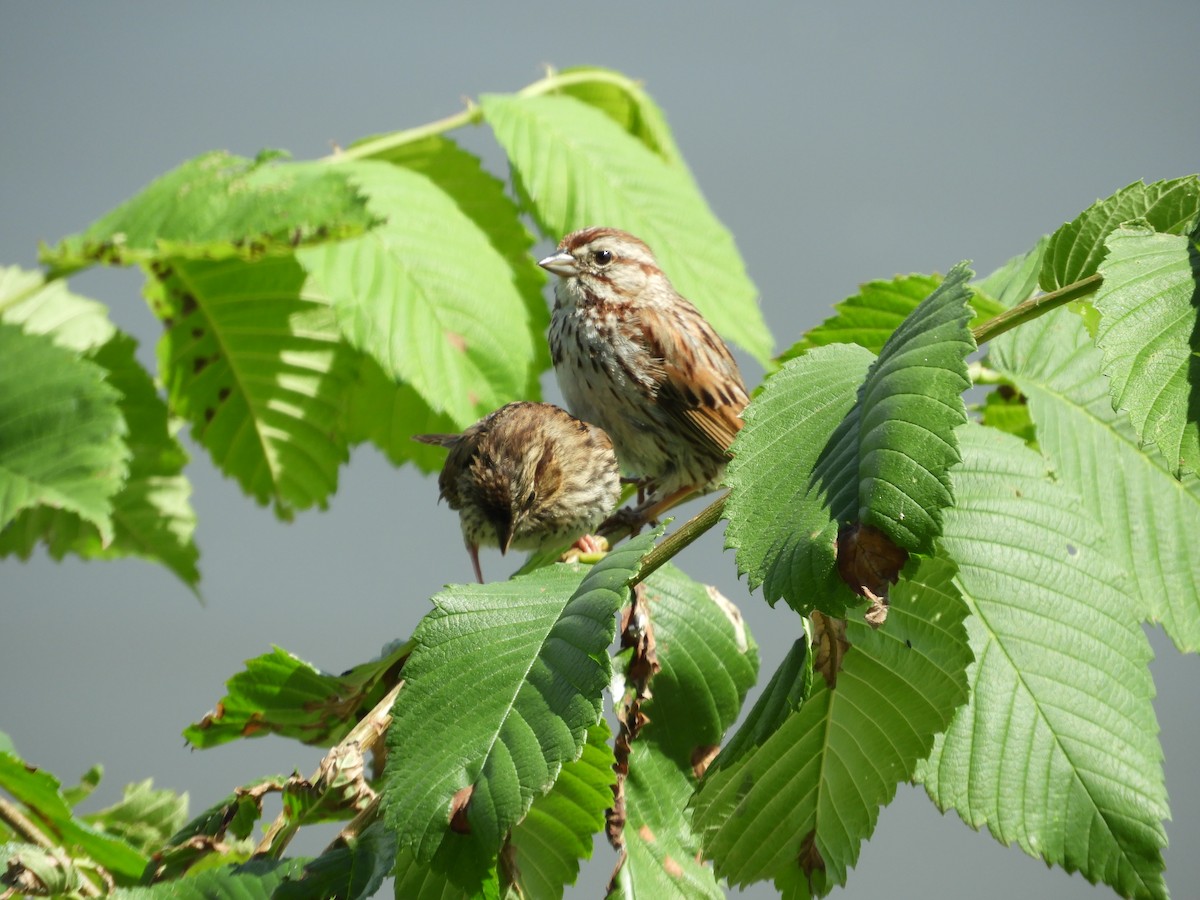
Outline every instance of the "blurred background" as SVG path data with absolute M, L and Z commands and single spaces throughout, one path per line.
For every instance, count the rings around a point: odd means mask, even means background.
M 0 264 L 35 265 L 37 244 L 75 232 L 181 161 L 213 148 L 251 156 L 262 147 L 288 148 L 298 160 L 317 157 L 362 136 L 418 125 L 457 112 L 478 93 L 515 90 L 541 76 L 544 66 L 603 65 L 645 80 L 709 202 L 738 241 L 780 351 L 866 280 L 946 269 L 966 258 L 984 275 L 1098 199 L 1139 178 L 1149 181 L 1200 171 L 1195 69 L 1200 13 L 1197 2 L 873 3 L 607 3 L 602 5 L 309 3 L 204 6 L 4 4 L 0 29 Z M 262 774 L 312 771 L 321 752 L 276 738 L 246 741 L 201 753 L 186 749 L 180 731 L 211 708 L 243 661 L 277 644 L 333 672 L 372 658 L 389 639 L 408 635 L 444 582 L 471 580 L 456 516 L 436 504 L 436 480 L 393 467 L 369 446 L 356 449 L 327 511 L 302 513 L 289 525 L 249 500 L 191 444 L 203 602 L 163 569 L 144 562 L 6 561 L 0 563 L 0 725 L 26 759 L 71 783 L 96 761 L 107 775 L 86 810 L 118 800 L 124 784 L 145 778 L 190 795 L 194 813 Z M 922 790 L 902 785 L 841 894 L 848 897 L 1105 897 L 1112 893 L 1037 862 L 937 812 Z M 1176 897 L 1200 896 L 1200 727 L 1194 687 L 1200 667 L 1153 630 L 1157 702 L 1172 811 L 1166 877 Z M 694 577 L 713 583 L 741 607 L 760 645 L 763 673 L 772 671 L 801 626 L 796 614 L 749 594 L 716 532 L 676 560 Z M 151 367 L 159 327 L 141 299 L 137 273 L 106 269 L 75 278 L 72 289 L 110 304 L 113 320 L 140 339 L 140 357 Z M 571 896 L 600 896 L 614 857 L 602 843 Z M 481 128 L 452 135 L 505 174 L 490 133 Z M 498 578 L 518 564 L 485 551 L 484 574 Z M 757 384 L 762 370 L 742 358 L 748 383 Z M 747 896 L 774 896 L 763 884 Z

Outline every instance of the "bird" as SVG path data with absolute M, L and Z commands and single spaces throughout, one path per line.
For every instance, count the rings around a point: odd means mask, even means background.
M 413 440 L 444 447 L 450 451 L 439 477 L 440 498 L 459 514 L 462 533 L 478 582 L 484 583 L 478 553 L 479 546 L 496 546 L 504 555 L 509 549 L 547 551 L 576 542 L 583 552 L 602 547 L 589 533 L 615 509 L 621 494 L 620 475 L 612 441 L 602 429 L 590 424 L 549 403 L 517 401 L 497 409 L 458 434 L 419 434 Z
M 722 476 L 749 397 L 735 358 L 707 320 L 674 287 L 646 243 L 629 233 L 610 227 L 593 226 L 565 235 L 554 253 L 538 262 L 541 267 L 558 276 L 548 338 L 557 381 L 570 412 L 604 429 L 611 436 L 622 471 L 650 495 L 630 515 L 633 530 L 692 494 L 714 490 Z

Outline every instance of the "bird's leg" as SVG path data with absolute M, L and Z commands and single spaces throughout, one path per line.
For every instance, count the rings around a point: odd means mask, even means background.
M 584 534 L 560 557 L 562 562 L 596 561 L 609 551 L 609 542 L 602 536 L 598 535 Z
M 664 498 L 656 500 L 652 497 L 638 506 L 633 508 L 632 512 L 640 517 L 641 524 L 647 524 L 656 525 L 659 515 L 687 499 L 696 492 L 697 488 L 690 485 L 679 489 Z

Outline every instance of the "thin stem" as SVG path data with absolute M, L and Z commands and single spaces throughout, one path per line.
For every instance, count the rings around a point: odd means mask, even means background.
M 467 108 L 461 112 L 427 124 L 395 132 L 367 141 L 345 150 L 339 150 L 323 158 L 323 162 L 338 163 L 381 156 L 393 149 L 472 124 L 476 124 L 482 120 L 482 110 L 469 99 Z
M 381 156 L 394 149 L 431 137 L 471 125 L 479 124 L 483 119 L 482 109 L 471 99 L 467 98 L 467 108 L 460 112 L 427 124 L 395 132 L 367 141 L 345 150 L 339 150 L 323 158 L 323 162 L 336 163 L 371 158 Z M 517 95 L 523 97 L 538 96 L 578 84 L 599 82 L 613 84 L 630 91 L 638 87 L 638 83 L 617 73 L 598 71 L 582 71 L 560 74 L 551 69 L 544 77 L 518 91 Z
M 1033 297 L 999 315 L 973 330 L 973 335 L 977 344 L 982 344 L 1020 325 L 1037 318 L 1049 311 L 1072 301 L 1088 296 L 1097 290 L 1104 278 L 1097 273 L 1052 292 Z
M 653 548 L 644 558 L 637 574 L 630 582 L 631 586 L 638 584 L 719 522 L 723 513 L 728 495 L 727 493 L 712 503 Z

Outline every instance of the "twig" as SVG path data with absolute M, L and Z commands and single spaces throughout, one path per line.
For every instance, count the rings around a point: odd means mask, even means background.
M 392 720 L 391 709 L 405 682 L 401 679 L 366 717 L 360 720 L 347 736 L 326 754 L 318 768 L 310 780 L 315 782 L 320 778 L 323 768 L 337 753 L 355 743 L 363 753 L 373 747 L 385 733 Z M 254 855 L 278 858 L 302 823 L 293 820 L 288 814 L 286 808 L 276 818 L 255 850 Z
M 1103 281 L 1103 277 L 1097 273 L 1052 292 L 1030 298 L 979 326 L 971 331 L 978 345 L 997 337 L 1011 329 L 1039 317 L 1049 311 L 1074 300 L 1080 299 L 1094 293 Z

